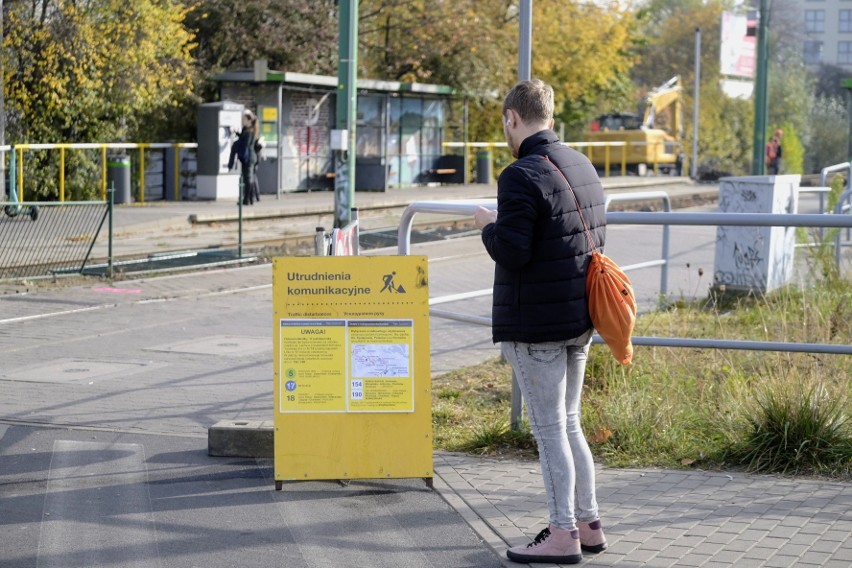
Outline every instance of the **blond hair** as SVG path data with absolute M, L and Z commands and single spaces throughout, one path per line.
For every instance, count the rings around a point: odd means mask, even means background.
M 503 103 L 503 114 L 510 109 L 516 112 L 524 123 L 533 123 L 548 122 L 553 119 L 554 109 L 554 93 L 552 87 L 539 79 L 520 81 L 512 88 L 506 96 Z

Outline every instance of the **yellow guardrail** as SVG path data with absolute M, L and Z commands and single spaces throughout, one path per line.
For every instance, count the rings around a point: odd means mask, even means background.
M 604 177 L 610 177 L 610 166 L 614 163 L 611 159 L 611 148 L 620 148 L 620 167 L 622 176 L 627 176 L 627 158 L 629 146 L 646 146 L 650 144 L 657 148 L 664 141 L 647 142 L 643 141 L 635 142 L 616 141 L 612 142 L 598 141 L 563 142 L 568 146 L 583 151 L 588 158 L 592 160 L 592 147 L 603 147 L 605 152 L 604 163 Z M 449 148 L 489 148 L 495 147 L 506 148 L 508 143 L 502 142 L 447 142 L 442 145 Z M 655 175 L 659 173 L 659 164 L 657 160 L 658 152 L 654 151 L 654 158 L 653 167 Z
M 8 145 L 0 146 L 0 150 L 4 155 L 14 148 L 17 162 L 17 179 L 16 188 L 18 201 L 24 201 L 24 162 L 25 152 L 36 150 L 59 150 L 59 202 L 65 202 L 65 150 L 86 150 L 99 149 L 101 153 L 101 172 L 100 195 L 102 200 L 106 200 L 107 190 L 107 150 L 138 150 L 139 154 L 138 180 L 140 189 L 138 201 L 144 204 L 145 172 L 145 152 L 149 150 L 182 149 L 197 149 L 197 143 L 43 143 L 18 144 L 13 147 Z M 174 164 L 174 199 L 179 201 L 180 175 L 180 160 L 175 159 Z
M 621 176 L 627 176 L 627 148 L 630 143 L 621 141 L 623 142 L 566 142 L 565 144 L 575 149 L 586 148 L 585 155 L 592 161 L 592 147 L 604 147 L 605 156 L 604 165 L 604 177 L 610 177 L 611 153 L 611 148 L 616 147 L 621 147 Z

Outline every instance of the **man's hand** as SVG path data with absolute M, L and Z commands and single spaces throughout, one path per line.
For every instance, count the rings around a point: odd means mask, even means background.
M 477 227 L 483 229 L 487 225 L 496 221 L 497 217 L 497 211 L 480 206 L 477 209 L 474 214 L 474 220 Z

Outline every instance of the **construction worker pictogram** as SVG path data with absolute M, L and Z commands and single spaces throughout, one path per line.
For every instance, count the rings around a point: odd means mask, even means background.
M 383 276 L 384 286 L 379 292 L 385 292 L 386 290 L 392 293 L 406 293 L 406 291 L 402 285 L 395 285 L 394 281 L 395 271 L 391 273 Z

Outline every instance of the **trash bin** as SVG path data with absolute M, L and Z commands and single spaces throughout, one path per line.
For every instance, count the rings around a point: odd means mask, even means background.
M 719 226 L 717 230 L 713 287 L 718 290 L 745 292 L 769 292 L 787 284 L 792 277 L 794 265 L 795 227 L 767 227 Z M 798 192 L 801 175 L 776 176 L 721 177 L 719 189 L 719 210 L 723 213 L 756 213 L 793 214 L 797 212 Z
M 114 203 L 119 204 L 128 203 L 132 203 L 131 186 L 131 166 L 130 157 L 125 155 L 108 157 L 107 166 L 107 188 L 114 187 Z
M 492 170 L 491 155 L 490 151 L 486 150 L 484 151 L 478 151 L 476 155 L 476 183 L 487 184 L 492 183 Z

